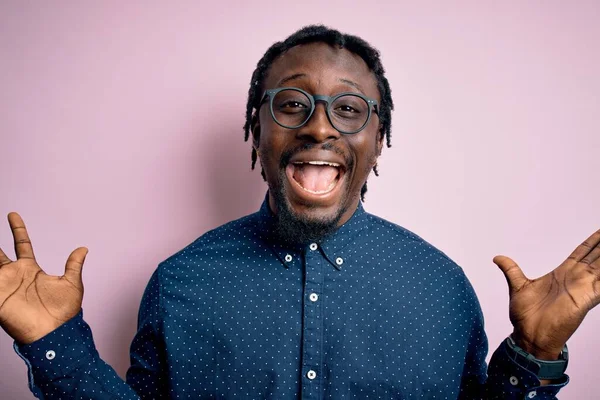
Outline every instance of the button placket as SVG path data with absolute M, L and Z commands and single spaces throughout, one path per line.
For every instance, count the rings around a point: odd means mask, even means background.
M 323 293 L 324 270 L 332 266 L 320 250 L 317 243 L 311 243 L 305 251 L 303 259 L 304 277 L 304 297 L 303 328 L 302 356 L 303 374 L 302 397 L 307 399 L 317 398 L 322 391 L 322 381 L 319 377 L 323 362 L 322 348 L 323 344 L 323 305 L 319 293 Z

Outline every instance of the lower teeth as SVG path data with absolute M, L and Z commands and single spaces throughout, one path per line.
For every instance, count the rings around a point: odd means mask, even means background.
M 301 188 L 306 191 L 312 194 L 322 194 L 330 192 L 335 186 L 338 180 L 339 179 L 335 179 L 329 186 L 326 190 L 318 191 L 314 191 L 306 188 L 296 181 Z

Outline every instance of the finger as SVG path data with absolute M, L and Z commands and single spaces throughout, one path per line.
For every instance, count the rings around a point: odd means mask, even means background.
M 64 276 L 72 283 L 75 284 L 77 283 L 82 284 L 82 270 L 85 259 L 88 252 L 88 249 L 84 247 L 79 247 L 71 253 L 67 260 L 65 267 L 65 272 Z
M 519 290 L 528 280 L 518 265 L 510 258 L 505 256 L 500 255 L 493 258 L 493 262 L 500 268 L 504 275 L 507 281 L 509 288 L 509 292 L 511 293 L 516 290 Z
M 597 268 L 600 269 L 600 262 L 598 262 L 600 258 L 600 244 L 599 242 L 581 261 L 581 263 L 592 265 L 592 266 Z M 599 265 L 594 265 L 597 264 Z
M 13 233 L 14 241 L 15 252 L 17 259 L 28 258 L 35 259 L 31 242 L 29 237 L 24 223 L 22 219 L 18 213 L 12 212 L 8 214 L 8 218 L 9 224 Z
M 591 306 L 592 304 L 592 308 L 598 306 L 596 305 L 600 304 L 600 296 L 595 296 L 590 300 L 592 301 Z M 600 280 L 596 280 L 598 281 L 594 282 L 593 286 L 596 293 L 600 293 Z
M 0 268 L 2 268 L 2 266 L 8 264 L 12 262 L 6 255 L 0 247 Z
M 589 253 L 593 251 L 594 248 L 600 244 L 600 229 L 593 234 L 574 250 L 568 258 L 575 261 L 575 262 L 579 262 L 586 257 Z

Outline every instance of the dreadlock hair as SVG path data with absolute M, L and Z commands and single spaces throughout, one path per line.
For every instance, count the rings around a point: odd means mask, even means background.
M 268 49 L 258 63 L 253 73 L 248 94 L 246 113 L 246 121 L 244 125 L 245 141 L 249 139 L 252 126 L 257 114 L 262 98 L 264 81 L 271 65 L 279 56 L 297 45 L 321 42 L 347 50 L 361 57 L 375 76 L 381 99 L 378 111 L 381 140 L 385 137 L 387 147 L 391 147 L 391 112 L 393 108 L 393 102 L 391 96 L 391 91 L 380 57 L 379 51 L 362 39 L 356 36 L 342 33 L 337 30 L 331 29 L 323 25 L 311 25 L 302 28 L 291 35 L 282 42 L 276 42 Z M 251 156 L 251 168 L 254 169 L 258 158 L 257 152 L 253 145 Z M 367 190 L 366 181 L 361 190 L 361 198 L 364 202 L 364 197 Z M 265 173 L 261 170 L 262 178 L 266 179 Z M 373 172 L 378 176 L 376 165 Z

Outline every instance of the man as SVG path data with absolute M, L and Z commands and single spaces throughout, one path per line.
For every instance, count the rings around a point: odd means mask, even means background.
M 137 333 L 131 347 L 131 365 L 124 383 L 99 357 L 81 313 L 83 290 L 81 271 L 87 250 L 79 247 L 68 257 L 64 277 L 49 277 L 37 266 L 25 226 L 18 214 L 9 214 L 18 258 L 13 262 L 0 251 L 0 322 L 29 366 L 31 390 L 40 398 L 247 398 L 251 399 L 392 398 L 474 399 L 479 398 L 552 398 L 567 383 L 565 343 L 600 298 L 597 283 L 600 267 L 600 230 L 590 237 L 559 267 L 539 280 L 528 280 L 513 261 L 500 255 L 494 259 L 506 276 L 511 294 L 510 313 L 514 330 L 486 365 L 487 342 L 479 303 L 462 270 L 445 255 L 409 231 L 365 212 L 360 201 L 366 190 L 366 181 L 391 131 L 391 94 L 377 51 L 360 39 L 320 26 L 310 26 L 273 45 L 260 60 L 252 78 L 247 108 L 246 139 L 252 138 L 252 163 L 259 162 L 269 190 L 260 211 L 206 233 L 180 252 L 161 263 L 149 282 L 140 309 Z

